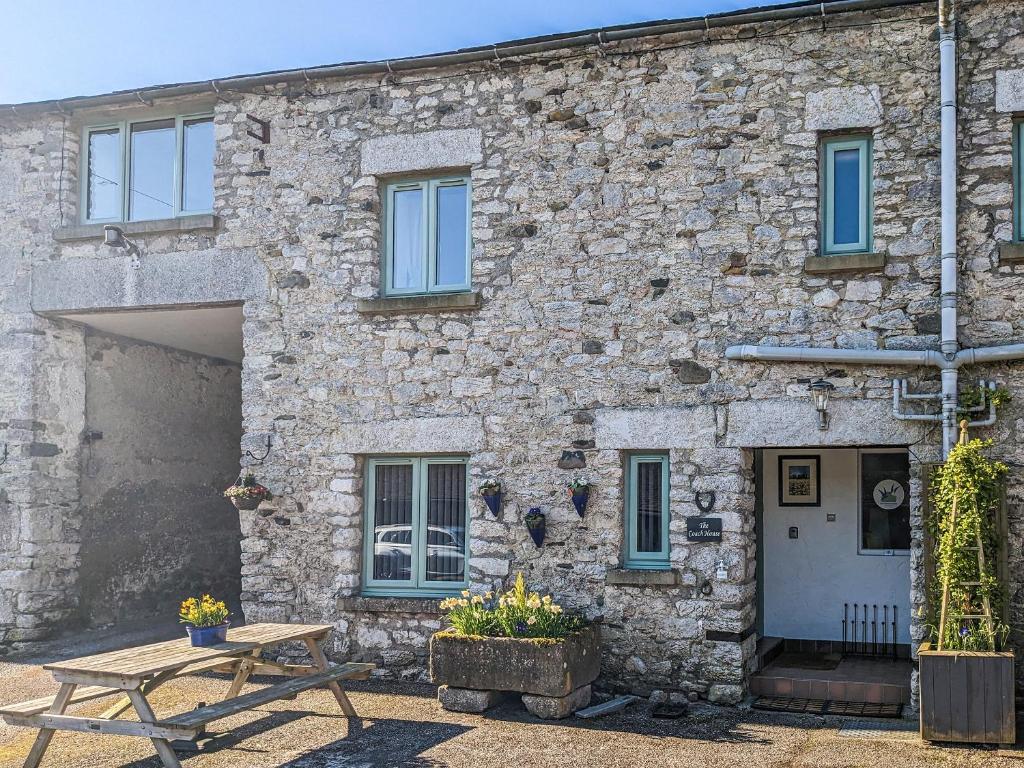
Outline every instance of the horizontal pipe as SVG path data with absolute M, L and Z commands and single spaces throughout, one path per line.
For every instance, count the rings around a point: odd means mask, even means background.
M 943 367 L 944 359 L 939 352 L 928 350 L 874 350 L 797 347 L 777 347 L 750 345 L 738 345 L 727 348 L 725 355 L 729 360 L 838 363 Z
M 823 2 L 805 0 L 786 5 L 676 20 L 615 27 L 499 43 L 495 45 L 422 56 L 277 71 L 180 84 L 172 84 L 120 91 L 106 94 L 14 104 L 0 104 L 0 109 L 15 115 L 53 111 L 66 112 L 71 109 L 109 106 L 161 98 L 169 98 L 201 94 L 218 94 L 224 90 L 239 90 L 300 81 L 402 72 L 487 61 L 500 62 L 505 59 L 591 45 L 599 45 L 651 36 L 672 34 L 803 18 L 821 18 L 838 14 L 924 4 L 930 0 L 834 0 Z
M 957 353 L 954 363 L 956 367 L 994 362 L 1024 359 L 1024 344 L 1009 344 L 1005 345 L 968 349 L 964 349 Z

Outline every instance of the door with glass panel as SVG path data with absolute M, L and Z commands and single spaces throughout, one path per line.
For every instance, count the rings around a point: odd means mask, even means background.
M 467 463 L 463 457 L 400 457 L 368 460 L 366 491 L 366 543 L 364 577 L 364 592 L 394 595 L 432 593 L 443 594 L 462 588 L 467 582 L 468 520 Z

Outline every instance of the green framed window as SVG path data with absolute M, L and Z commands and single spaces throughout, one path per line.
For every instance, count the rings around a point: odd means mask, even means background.
M 86 223 L 141 221 L 213 212 L 214 132 L 213 115 L 200 114 L 121 122 L 84 128 L 80 198 L 81 220 Z
M 670 485 L 669 456 L 663 453 L 635 454 L 629 456 L 626 475 L 626 555 L 624 565 L 629 568 L 666 569 L 670 564 L 669 539 L 669 491 Z
M 1014 190 L 1014 239 L 1019 242 L 1024 241 L 1024 198 L 1024 163 L 1021 158 L 1021 154 L 1024 143 L 1024 121 L 1018 121 L 1013 124 L 1013 168 Z
M 866 252 L 871 250 L 872 224 L 872 141 L 870 137 L 844 137 L 824 140 L 822 147 L 822 250 L 825 255 Z
M 365 492 L 365 519 L 363 585 L 364 594 L 386 596 L 443 596 L 463 589 L 467 584 L 468 538 L 468 488 L 467 461 L 465 457 L 433 456 L 417 457 L 373 458 L 367 461 Z
M 384 190 L 384 235 L 383 294 L 388 295 L 405 295 L 469 291 L 471 278 L 471 187 L 468 175 L 398 181 L 387 184 Z

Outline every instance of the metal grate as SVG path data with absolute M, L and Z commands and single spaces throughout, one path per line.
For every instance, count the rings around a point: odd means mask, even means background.
M 844 723 L 838 730 L 839 737 L 874 740 L 878 739 L 899 740 L 909 741 L 919 739 L 919 727 L 917 723 L 903 720 L 891 721 L 855 721 Z
M 755 709 L 770 711 L 801 714 L 832 715 L 890 718 L 900 718 L 903 704 L 883 704 L 863 702 L 847 702 L 817 699 L 809 699 L 782 697 L 758 697 L 751 706 Z

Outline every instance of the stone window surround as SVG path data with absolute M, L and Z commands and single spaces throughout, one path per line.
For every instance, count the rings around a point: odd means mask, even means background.
M 182 234 L 197 231 L 217 229 L 219 222 L 218 216 L 211 214 L 196 214 L 169 218 L 119 223 L 115 224 L 127 235 L 142 235 L 172 233 Z M 111 223 L 98 223 L 66 225 L 55 230 L 53 234 L 54 239 L 59 242 L 70 242 L 103 238 L 103 227 Z

